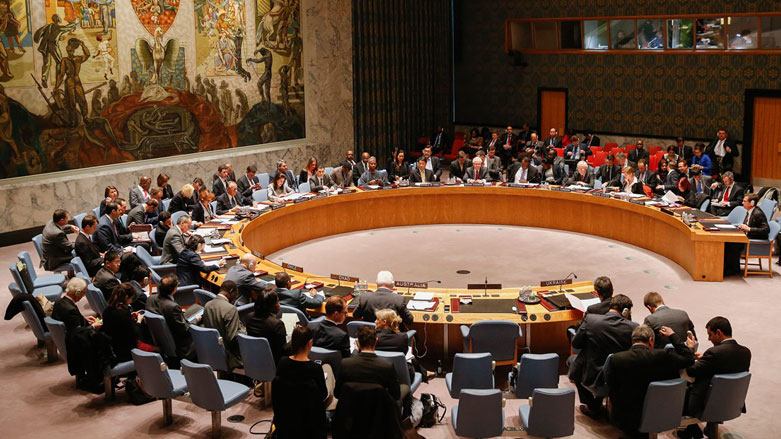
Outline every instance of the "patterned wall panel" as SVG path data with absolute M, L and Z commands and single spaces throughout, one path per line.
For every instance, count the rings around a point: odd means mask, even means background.
M 462 57 L 455 64 L 456 122 L 499 126 L 509 123 L 518 124 L 525 121 L 533 125 L 537 122 L 537 89 L 543 87 L 560 87 L 569 89 L 568 118 L 569 128 L 621 133 L 634 133 L 663 137 L 683 135 L 692 138 L 713 138 L 718 127 L 726 127 L 737 140 L 743 138 L 744 90 L 748 88 L 775 89 L 781 87 L 781 56 L 640 54 L 613 55 L 595 54 L 570 55 L 562 54 L 524 54 L 528 67 L 513 67 L 504 51 L 504 19 L 509 18 L 680 14 L 688 13 L 781 11 L 781 1 L 763 0 L 721 1 L 656 0 L 652 2 L 620 0 L 482 1 L 457 0 L 460 4 L 462 21 L 457 24 Z

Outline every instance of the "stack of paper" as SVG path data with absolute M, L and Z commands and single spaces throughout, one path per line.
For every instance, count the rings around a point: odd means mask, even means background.
M 413 310 L 424 311 L 433 307 L 437 304 L 433 301 L 426 301 L 410 300 L 407 304 L 407 309 Z
M 434 298 L 434 293 L 430 292 L 416 292 L 412 300 L 421 301 L 430 301 Z
M 581 311 L 585 313 L 588 307 L 599 302 L 600 304 L 600 300 L 597 296 L 591 299 L 582 300 L 575 296 L 571 294 L 565 292 L 565 296 L 568 300 L 570 304 L 573 308 Z
M 225 251 L 224 247 L 218 246 L 217 247 L 209 245 L 205 245 L 203 251 L 203 253 L 214 253 L 223 252 Z

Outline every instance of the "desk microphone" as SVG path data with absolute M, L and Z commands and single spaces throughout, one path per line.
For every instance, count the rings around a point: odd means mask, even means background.
M 578 279 L 578 276 L 573 272 L 569 273 L 564 279 L 565 280 L 569 279 L 570 276 L 574 276 L 575 279 Z M 562 292 L 562 285 L 560 284 L 559 294 L 560 293 Z

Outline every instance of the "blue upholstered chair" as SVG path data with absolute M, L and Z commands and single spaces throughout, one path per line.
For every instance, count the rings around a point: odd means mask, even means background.
M 491 353 L 493 360 L 498 365 L 517 364 L 517 353 L 516 346 L 517 340 L 522 337 L 522 332 L 520 327 L 516 322 L 501 320 L 489 320 L 475 323 L 470 327 L 464 325 L 460 326 L 464 342 L 464 352 L 478 353 L 483 352 Z
M 259 173 L 261 174 L 257 174 L 257 175 L 261 188 L 265 191 L 270 183 L 270 177 L 268 173 Z
M 548 438 L 554 438 L 574 435 L 574 417 L 575 391 L 569 387 L 560 389 L 535 389 L 529 405 L 523 405 L 519 407 L 519 414 L 524 428 L 529 435 Z
M 310 182 L 304 182 L 299 184 L 299 192 L 302 193 L 307 193 L 311 192 L 311 187 L 309 183 Z
M 14 297 L 19 294 L 22 294 L 22 290 L 15 282 L 11 282 L 8 286 L 9 291 L 12 295 L 12 297 Z
M 23 307 L 22 314 L 23 318 L 32 331 L 38 342 L 46 347 L 47 353 L 47 362 L 53 362 L 58 359 L 57 350 L 54 340 L 50 332 L 41 323 L 32 305 L 28 302 L 23 302 Z
M 461 437 L 476 438 L 483 438 L 501 436 L 504 429 L 504 410 L 502 406 L 502 394 L 500 389 L 463 389 L 458 399 L 458 405 L 454 405 L 451 410 L 451 421 L 456 434 Z
M 238 342 L 242 359 L 244 364 L 244 373 L 252 379 L 263 383 L 264 387 L 264 404 L 270 407 L 271 399 L 271 383 L 276 375 L 276 367 L 268 340 L 261 337 L 254 337 L 242 334 L 238 334 Z
M 179 370 L 170 370 L 159 354 L 155 353 L 147 352 L 137 349 L 133 349 L 131 353 L 138 377 L 139 377 L 144 392 L 151 396 L 162 400 L 164 418 L 166 426 L 172 424 L 172 399 L 184 395 L 187 390 L 187 385 L 184 377 Z
M 100 205 L 92 210 L 93 215 L 97 218 L 100 219 L 101 215 L 100 214 Z
M 100 289 L 91 284 L 87 284 L 86 298 L 91 309 L 99 315 L 102 315 L 107 305 L 105 297 Z
M 452 398 L 458 399 L 462 389 L 493 389 L 494 385 L 493 368 L 493 361 L 490 353 L 457 353 L 454 358 L 453 367 L 453 372 L 447 373 L 445 379 L 447 388 Z
M 368 322 L 356 320 L 348 322 L 346 326 L 348 335 L 351 338 L 357 338 L 357 334 L 358 330 L 361 326 L 368 326 L 375 327 L 375 322 Z
M 199 363 L 210 365 L 215 371 L 228 372 L 228 367 L 225 349 L 222 338 L 216 329 L 199 327 L 191 324 L 190 331 Z
M 215 376 L 211 367 L 205 364 L 194 363 L 186 360 L 181 360 L 181 372 L 187 384 L 193 404 L 212 413 L 212 437 L 218 437 L 221 424 L 221 412 L 244 400 L 249 394 L 250 388 L 242 384 L 226 380 L 218 380 Z
M 323 364 L 327 364 L 331 366 L 335 378 L 339 376 L 341 369 L 341 365 L 342 357 L 339 351 L 313 346 L 311 349 L 309 356 L 310 360 L 315 361 L 319 361 Z
M 246 323 L 246 321 L 248 317 L 254 310 L 254 303 L 249 303 L 247 304 L 241 305 L 237 307 L 239 314 L 239 318 L 241 322 Z
M 38 234 L 33 237 L 32 240 L 33 243 L 40 260 L 42 261 L 44 260 L 43 256 L 42 243 L 42 234 Z M 65 271 L 70 271 L 71 267 L 69 263 L 65 263 L 50 271 L 58 273 Z
M 710 430 L 707 437 L 718 438 L 718 424 L 734 419 L 740 416 L 744 410 L 746 397 L 751 376 L 750 372 L 741 372 L 732 374 L 718 374 L 713 376 L 705 402 L 703 410 L 696 418 L 685 418 L 680 425 L 685 425 L 700 422 L 707 422 Z
M 9 268 L 15 283 L 24 293 L 36 296 L 39 294 L 43 294 L 50 302 L 56 302 L 61 297 L 62 291 L 62 287 L 58 285 L 52 285 L 36 287 L 31 291 L 28 289 L 28 285 L 32 285 L 32 281 L 30 277 L 25 275 L 21 272 L 19 270 L 16 263 L 13 263 Z M 24 272 L 29 274 L 29 269 Z
M 310 319 L 308 315 L 299 309 L 297 308 L 285 305 L 280 305 L 280 310 L 276 317 L 282 318 L 282 314 L 290 313 L 295 314 L 298 318 L 300 326 L 307 326 L 312 321 L 319 321 L 324 319 L 324 315 L 313 319 Z
M 680 378 L 662 381 L 656 381 L 649 383 L 647 392 L 644 401 L 640 425 L 638 431 L 645 433 L 649 433 L 650 439 L 655 439 L 657 433 L 672 430 L 678 427 L 681 422 L 681 414 L 683 412 L 686 389 L 686 381 Z
M 27 266 L 29 274 L 35 288 L 53 285 L 60 287 L 66 282 L 66 276 L 59 273 L 39 276 L 36 271 L 29 252 L 25 251 L 18 252 L 18 259 L 24 263 Z
M 559 376 L 558 370 L 559 364 L 559 356 L 555 353 L 549 353 L 547 354 L 523 354 L 518 365 L 518 374 L 515 387 L 515 395 L 519 398 L 525 399 L 530 397 L 533 393 L 534 389 L 541 388 L 558 388 Z
M 71 264 L 74 270 L 75 274 L 85 280 L 89 284 L 91 283 L 91 279 L 87 270 L 87 269 L 82 260 L 79 256 L 77 256 L 71 259 Z
M 57 349 L 62 357 L 67 360 L 67 354 L 66 339 L 67 331 L 63 322 L 53 319 L 50 317 L 45 317 L 44 321 Z
M 79 213 L 81 214 L 78 214 L 73 217 L 74 223 L 80 230 L 82 227 L 82 221 L 84 217 L 88 214 L 84 213 Z
M 763 199 L 759 204 L 759 206 L 769 222 L 771 221 L 775 210 L 777 206 L 777 201 L 770 199 Z
M 216 295 L 208 291 L 201 289 L 194 289 L 193 293 L 198 304 L 204 306 L 210 301 L 216 297 Z
M 163 355 L 171 359 L 176 359 L 176 346 L 172 335 L 164 317 L 146 310 L 144 318 L 148 326 L 154 343 Z
M 750 239 L 746 246 L 741 253 L 741 258 L 744 264 L 744 278 L 751 274 L 756 274 L 769 275 L 772 279 L 773 271 L 772 262 L 773 244 L 781 229 L 781 223 L 777 222 L 769 222 L 769 234 L 768 239 Z M 767 259 L 768 268 L 767 272 L 762 270 L 762 260 Z M 760 270 L 748 270 L 749 265 L 758 265 Z M 758 259 L 758 264 L 749 264 L 749 259 Z
M 414 380 L 410 381 L 409 370 L 407 366 L 405 355 L 399 352 L 379 351 L 378 349 L 375 353 L 378 357 L 390 361 L 393 365 L 400 383 L 410 387 L 410 394 L 414 393 L 422 382 L 422 374 L 419 372 L 415 372 Z
M 135 371 L 135 365 L 133 361 L 120 362 L 112 367 L 106 367 L 103 372 L 104 378 L 105 397 L 107 401 L 109 400 L 113 400 L 115 396 L 114 378 L 126 375 Z
M 252 199 L 257 202 L 263 202 L 268 201 L 268 193 L 266 189 L 262 189 L 260 190 L 256 190 L 252 192 Z
M 164 211 L 168 211 L 170 206 L 171 200 L 172 199 L 165 199 L 167 200 L 162 200 L 162 210 Z
M 742 224 L 744 220 L 747 213 L 746 209 L 741 206 L 737 206 L 730 212 L 728 216 L 722 218 L 727 220 L 731 224 L 735 225 Z

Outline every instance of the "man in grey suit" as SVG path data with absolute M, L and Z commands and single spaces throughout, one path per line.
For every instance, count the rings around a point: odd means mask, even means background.
M 296 308 L 305 313 L 307 309 L 319 309 L 325 298 L 323 294 L 318 294 L 316 289 L 312 288 L 307 292 L 301 289 L 290 289 L 291 283 L 290 276 L 284 272 L 278 272 L 275 276 L 275 291 L 278 295 L 280 304 Z
M 468 183 L 471 183 L 481 181 L 491 181 L 491 178 L 487 169 L 482 166 L 482 160 L 479 156 L 472 159 L 472 167 L 468 168 L 465 173 L 463 180 Z
M 287 164 L 284 159 L 280 159 L 277 163 L 277 168 L 270 177 L 270 181 L 274 181 L 275 177 L 280 173 L 282 173 L 286 175 L 287 182 L 290 187 L 297 191 L 298 191 L 298 184 L 295 177 L 292 172 L 293 171 L 288 170 Z
M 164 239 L 161 257 L 160 264 L 174 264 L 177 262 L 179 255 L 184 249 L 184 242 L 185 236 L 189 236 L 189 232 L 192 222 L 190 217 L 186 215 L 182 215 L 177 220 L 177 224 L 171 227 L 166 234 Z
M 237 307 L 232 304 L 238 298 L 238 289 L 235 283 L 231 281 L 223 281 L 220 287 L 219 294 L 212 300 L 207 303 L 204 308 L 202 327 L 216 329 L 223 338 L 229 370 L 243 366 L 242 365 L 237 335 L 241 326 Z
M 701 193 L 706 195 L 706 196 L 710 197 L 711 193 L 711 186 L 713 182 L 712 177 L 706 175 L 702 175 L 701 171 L 697 170 L 691 170 L 689 180 L 691 188 L 697 194 Z
M 336 187 L 348 187 L 353 185 L 353 178 L 352 165 L 348 161 L 344 161 L 341 166 L 333 169 L 330 175 L 330 179 Z
M 590 188 L 594 186 L 594 175 L 590 172 L 588 172 L 588 164 L 584 161 L 580 161 L 577 165 L 577 171 L 570 177 L 566 179 L 564 185 L 566 186 L 573 185 L 577 185 L 586 187 Z
M 150 198 L 150 199 L 143 203 L 138 205 L 130 210 L 128 214 L 128 224 L 134 224 L 138 225 L 149 224 L 153 224 L 157 216 L 158 201 Z
M 70 219 L 68 212 L 59 208 L 53 213 L 52 220 L 47 223 L 43 230 L 42 247 L 43 265 L 45 269 L 51 271 L 64 264 L 69 263 L 73 256 L 71 252 L 74 248 L 74 244 L 67 239 L 66 232 L 76 232 L 80 231 L 77 227 L 67 224 Z
M 484 158 L 484 166 L 487 170 L 492 180 L 499 181 L 502 170 L 501 158 L 496 155 L 496 147 L 491 147 L 489 146 L 487 155 Z M 483 159 L 482 155 L 480 159 Z
M 268 285 L 265 281 L 256 279 L 253 271 L 256 263 L 256 257 L 250 253 L 246 253 L 241 258 L 238 264 L 230 268 L 225 276 L 224 281 L 230 281 L 235 282 L 238 288 L 239 297 L 235 302 L 236 306 L 254 302 L 260 292 L 266 289 Z
M 375 292 L 371 292 L 360 295 L 357 306 L 353 313 L 354 318 L 361 318 L 365 321 L 372 322 L 376 321 L 375 311 L 382 309 L 392 309 L 400 316 L 404 325 L 412 325 L 414 318 L 405 305 L 403 298 L 393 291 L 394 283 L 392 272 L 386 271 L 380 271 L 377 275 L 376 283 L 378 288 Z
M 149 193 L 152 181 L 150 177 L 146 176 L 142 176 L 139 181 L 138 186 L 134 187 L 130 190 L 129 197 L 129 201 L 131 209 L 139 205 L 143 204 L 147 200 L 151 198 Z
M 368 164 L 368 169 L 363 173 L 359 179 L 358 184 L 359 186 L 374 185 L 378 185 L 382 186 L 388 184 L 387 176 L 388 175 L 384 173 L 377 170 L 377 163 L 375 157 L 370 157 Z
M 322 190 L 326 190 L 332 188 L 334 184 L 329 176 L 325 175 L 325 168 L 322 166 L 318 166 L 315 175 L 309 178 L 310 190 L 313 192 L 318 192 Z
M 539 140 L 537 133 L 533 132 L 530 136 L 530 140 L 525 144 L 524 150 L 532 150 L 533 153 L 540 157 L 543 156 L 544 152 L 546 148 L 545 143 Z
M 261 189 L 259 179 L 256 174 L 257 173 L 257 169 L 255 165 L 249 165 L 246 169 L 246 173 L 239 178 L 237 182 L 237 187 L 239 192 L 243 197 L 252 199 L 252 191 Z
M 673 309 L 666 306 L 661 295 L 655 292 L 649 292 L 644 297 L 644 306 L 648 309 L 651 314 L 646 317 L 643 324 L 652 328 L 656 335 L 654 345 L 655 349 L 663 348 L 670 342 L 668 338 L 660 333 L 661 326 L 671 327 L 673 331 L 681 337 L 684 337 L 689 330 L 696 339 L 695 328 L 687 313 L 682 310 Z

